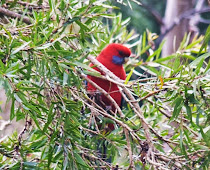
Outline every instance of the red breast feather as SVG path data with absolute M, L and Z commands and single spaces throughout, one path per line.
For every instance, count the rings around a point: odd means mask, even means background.
M 129 57 L 131 53 L 130 49 L 120 44 L 116 44 L 114 43 L 109 45 L 103 50 L 102 50 L 98 57 L 96 59 L 100 62 L 108 69 L 114 73 L 114 74 L 120 78 L 120 79 L 125 80 L 126 76 L 126 74 L 122 64 L 117 64 L 113 63 L 112 58 L 113 60 L 113 56 L 124 57 Z M 121 106 L 121 103 L 122 97 L 116 84 L 110 82 L 96 77 L 92 76 L 89 75 L 88 77 L 107 92 L 109 93 L 111 97 L 115 100 L 118 105 Z M 115 109 L 113 106 L 113 105 L 109 99 L 103 95 L 102 94 L 102 99 L 106 106 L 112 106 L 112 110 L 116 110 Z M 97 91 L 96 90 L 96 88 L 90 84 L 88 82 L 88 86 L 87 90 L 91 92 Z M 97 67 L 94 67 L 94 69 L 100 72 L 103 74 Z M 93 65 L 91 62 L 90 66 L 92 67 Z

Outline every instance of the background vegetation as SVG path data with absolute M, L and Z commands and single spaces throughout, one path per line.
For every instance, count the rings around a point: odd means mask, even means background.
M 1 15 L 0 34 L 0 85 L 5 91 L 7 95 L 7 100 L 10 105 L 10 120 L 23 121 L 21 131 L 16 132 L 10 136 L 2 137 L 0 145 L 0 162 L 2 169 L 88 169 L 101 168 L 110 169 L 114 168 L 135 169 L 194 169 L 199 168 L 208 169 L 209 163 L 210 132 L 209 125 L 210 101 L 210 68 L 208 47 L 210 28 L 207 29 L 205 36 L 198 34 L 192 38 L 187 32 L 176 52 L 163 58 L 160 56 L 164 41 L 159 46 L 155 46 L 156 34 L 144 29 L 139 34 L 131 29 L 130 20 L 120 12 L 115 12 L 114 4 L 109 1 L 92 0 L 88 1 L 61 0 L 55 1 L 12 1 L 2 0 L 0 10 Z M 98 64 L 94 59 L 106 45 L 113 42 L 125 44 L 131 49 L 133 53 L 125 67 L 128 74 L 125 82 L 122 82 L 109 72 L 105 78 L 116 82 L 122 91 L 126 104 L 116 115 L 110 115 L 88 97 L 84 82 L 87 73 L 100 76 L 87 65 L 90 61 L 97 65 Z M 95 121 L 95 117 L 108 120 L 115 124 L 116 129 L 112 133 L 107 133 L 103 130 L 98 130 Z M 103 159 L 101 148 L 107 148 L 107 158 L 111 157 L 111 162 Z M 10 122 L 1 121 L 1 130 L 5 129 Z M 165 8 L 157 3 L 160 8 Z M 2 118 L 4 114 L 2 106 Z M 130 10 L 129 5 L 125 8 Z M 105 67 L 102 71 L 107 72 Z

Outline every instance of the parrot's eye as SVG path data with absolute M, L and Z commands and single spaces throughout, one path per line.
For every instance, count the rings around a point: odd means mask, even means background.
M 118 52 L 120 56 L 124 56 L 124 52 L 119 50 Z
M 129 57 L 130 54 L 127 54 L 126 52 L 119 50 L 118 51 L 119 55 L 122 57 Z

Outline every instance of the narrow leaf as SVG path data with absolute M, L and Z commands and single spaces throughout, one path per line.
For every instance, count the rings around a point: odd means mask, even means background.
M 13 55 L 22 50 L 29 44 L 32 42 L 30 41 L 23 44 L 23 45 L 11 52 L 11 55 Z

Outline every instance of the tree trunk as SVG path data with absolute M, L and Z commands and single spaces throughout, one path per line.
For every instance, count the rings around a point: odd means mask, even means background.
M 189 19 L 184 19 L 181 23 L 175 26 L 165 37 L 166 42 L 165 43 L 164 48 L 163 46 L 162 56 L 165 57 L 172 54 L 173 53 L 177 50 L 183 38 L 185 33 L 188 32 L 189 24 Z M 186 1 L 180 0 L 168 0 L 167 3 L 166 7 L 165 16 L 164 21 L 165 19 L 165 24 L 161 29 L 162 33 L 164 33 L 167 28 L 169 28 L 174 22 L 176 17 L 177 18 L 178 17 L 186 11 L 192 9 L 193 7 L 193 0 L 184 0 Z
M 5 139 L 5 137 L 9 136 L 15 131 L 17 131 L 19 133 L 23 130 L 24 126 L 24 120 L 19 121 L 17 122 L 14 120 L 10 121 L 10 117 L 11 101 L 7 102 L 7 98 L 4 89 L 0 88 L 0 141 Z

